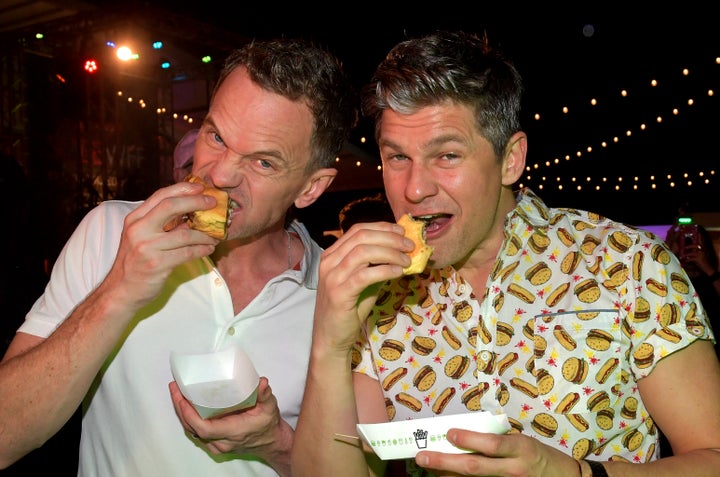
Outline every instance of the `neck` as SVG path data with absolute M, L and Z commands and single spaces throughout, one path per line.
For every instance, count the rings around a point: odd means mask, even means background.
M 274 275 L 279 274 L 295 265 L 302 255 L 302 244 L 296 234 L 290 233 L 282 228 L 264 235 L 245 239 L 234 239 L 220 243 L 211 257 L 223 277 L 235 275 L 240 272 L 247 274 L 257 274 L 259 270 L 266 270 Z

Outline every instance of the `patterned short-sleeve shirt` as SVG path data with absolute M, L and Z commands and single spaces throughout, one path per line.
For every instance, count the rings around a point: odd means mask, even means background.
M 572 209 L 550 209 L 527 188 L 518 194 L 518 206 L 506 219 L 505 239 L 483 295 L 475 292 L 451 266 L 383 283 L 378 299 L 354 352 L 353 370 L 377 378 L 383 390 L 390 421 L 478 411 L 505 412 L 514 431 L 528 434 L 577 458 L 609 459 L 644 462 L 658 458 L 658 431 L 639 394 L 637 382 L 652 371 L 658 360 L 698 339 L 714 339 L 703 308 L 688 277 L 662 241 L 651 233 L 612 221 L 596 214 Z

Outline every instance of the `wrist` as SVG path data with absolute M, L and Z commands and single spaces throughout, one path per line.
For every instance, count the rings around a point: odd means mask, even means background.
M 259 451 L 258 455 L 262 458 L 281 476 L 288 477 L 292 475 L 291 466 L 291 453 L 294 440 L 294 431 L 286 421 L 281 418 L 276 429 L 273 441 L 269 448 L 264 451 Z
M 584 477 L 587 475 L 584 471 L 583 462 L 585 461 L 578 459 L 576 459 L 576 460 L 578 467 L 579 473 L 579 477 Z

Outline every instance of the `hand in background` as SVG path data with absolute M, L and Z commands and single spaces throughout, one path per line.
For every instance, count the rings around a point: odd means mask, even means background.
M 709 247 L 713 247 L 713 243 L 705 243 L 701 235 L 699 243 L 697 244 L 686 247 L 682 252 L 681 259 L 683 266 L 687 269 L 691 277 L 698 274 L 712 275 L 715 271 L 709 257 Z

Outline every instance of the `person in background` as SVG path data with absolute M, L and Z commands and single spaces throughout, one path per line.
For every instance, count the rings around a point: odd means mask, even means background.
M 317 282 L 317 266 L 321 251 L 302 224 L 289 218 L 289 210 L 310 205 L 329 187 L 337 172 L 332 165 L 356 120 L 357 108 L 352 86 L 339 61 L 327 51 L 300 39 L 253 41 L 228 55 L 194 146 L 192 173 L 228 193 L 234 205 L 226 240 L 219 240 L 191 228 L 181 219 L 193 211 L 212 208 L 216 200 L 202 194 L 203 186 L 183 181 L 163 188 L 142 202 L 104 201 L 83 219 L 63 249 L 53 269 L 48 286 L 27 315 L 0 364 L 0 469 L 46 442 L 82 403 L 83 415 L 78 476 L 290 476 L 289 459 L 306 376 Z M 169 361 L 171 352 L 198 353 L 233 345 L 246 350 L 261 377 L 255 407 L 218 418 L 202 419 L 174 382 Z
M 338 212 L 338 229 L 324 231 L 322 237 L 318 237 L 319 243 L 324 249 L 333 244 L 337 238 L 352 226 L 355 222 L 371 222 L 381 220 L 394 221 L 394 217 L 387 201 L 382 192 L 380 192 L 375 195 L 364 196 L 350 201 Z
M 395 220 L 391 209 L 383 193 L 379 193 L 375 195 L 362 197 L 354 200 L 345 205 L 340 211 L 338 217 L 339 228 L 341 233 L 345 233 L 354 224 L 360 222 L 368 222 L 385 221 L 392 222 Z
M 485 411 L 506 416 L 511 427 L 507 434 L 482 433 L 477 430 L 448 429 L 446 439 L 467 453 L 419 452 L 407 462 L 409 475 L 444 475 L 565 477 L 718 475 L 720 462 L 720 367 L 713 351 L 714 336 L 705 311 L 680 263 L 659 237 L 588 211 L 548 207 L 531 189 L 512 190 L 525 168 L 529 140 L 518 122 L 523 84 L 517 69 L 485 38 L 462 32 L 438 32 L 397 44 L 379 65 L 362 101 L 363 112 L 375 120 L 386 195 L 396 218 L 407 213 L 426 222 L 427 244 L 435 248 L 425 271 L 403 277 L 413 245 L 398 224 L 382 222 L 356 224 L 322 254 L 311 358 L 292 460 L 294 475 L 382 476 L 384 464 L 355 440 L 335 435 L 357 436 L 356 425 Z M 667 435 L 675 455 L 662 459 L 658 452 L 658 427 Z
M 194 146 L 198 136 L 199 129 L 191 129 L 185 133 L 175 147 L 173 153 L 173 177 L 176 183 L 184 180 L 192 170 Z
M 716 332 L 720 329 L 720 276 L 718 255 L 713 243 L 712 237 L 706 228 L 699 224 L 675 225 L 668 230 L 665 240 L 673 253 L 680 258 L 681 263 L 691 280 L 705 308 L 710 319 L 711 325 Z M 720 358 L 720 345 L 716 344 L 716 352 Z

